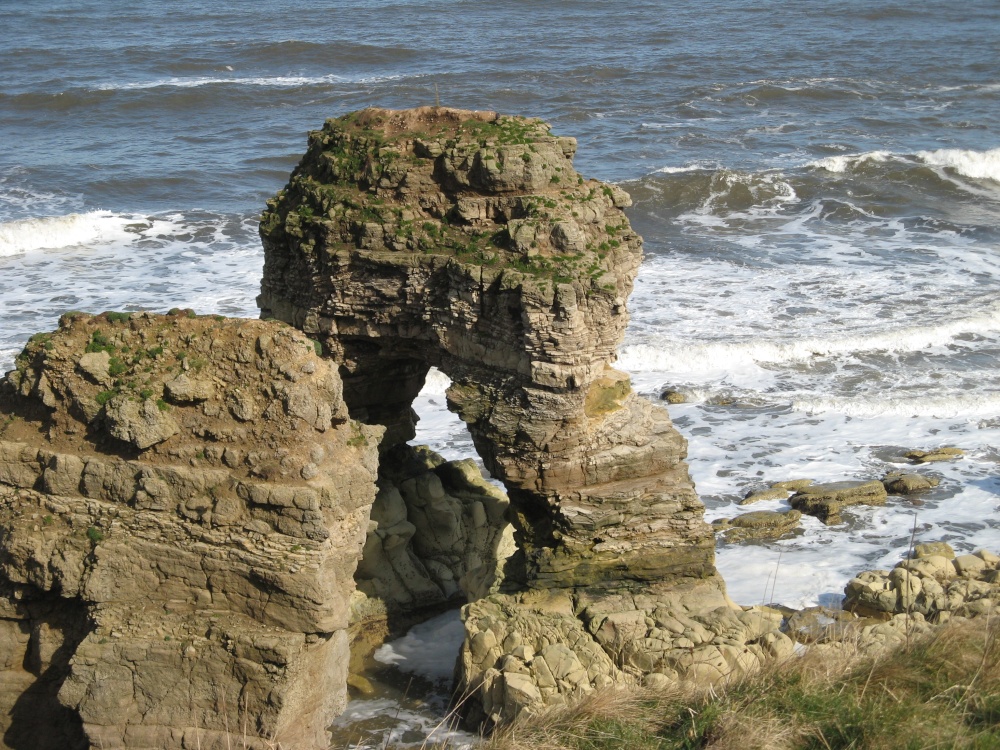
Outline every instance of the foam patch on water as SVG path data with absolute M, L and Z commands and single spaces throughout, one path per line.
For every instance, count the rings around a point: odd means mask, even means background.
M 354 700 L 349 703 L 345 712 L 334 721 L 332 727 L 348 729 L 351 735 L 357 739 L 344 746 L 350 750 L 384 750 L 388 748 L 420 748 L 443 747 L 456 750 L 470 750 L 480 738 L 455 728 L 458 722 L 456 717 L 441 718 L 443 711 L 424 713 L 402 707 L 398 701 L 388 698 L 369 700 Z
M 282 88 L 329 84 L 351 83 L 372 84 L 394 80 L 404 77 L 399 75 L 357 77 L 353 78 L 329 74 L 321 76 L 275 76 L 213 77 L 209 76 L 199 77 L 173 77 L 148 81 L 126 82 L 109 82 L 96 86 L 96 90 L 139 90 L 159 88 L 194 88 L 215 85 L 244 86 Z
M 421 676 L 434 682 L 450 682 L 453 676 L 455 660 L 463 642 L 465 632 L 458 610 L 452 610 L 413 627 L 402 638 L 388 642 L 375 651 L 374 659 L 381 663 L 394 666 L 399 670 Z
M 764 363 L 782 364 L 808 361 L 819 356 L 877 351 L 888 352 L 907 352 L 948 344 L 958 336 L 975 333 L 990 333 L 1000 331 L 1000 304 L 982 314 L 927 327 L 905 327 L 871 335 L 824 339 L 816 338 L 781 342 L 761 340 L 731 343 L 671 343 L 666 337 L 655 345 L 637 344 L 623 346 L 620 353 L 621 366 L 634 371 L 657 370 L 680 372 L 714 370 L 750 367 Z
M 127 241 L 129 237 L 128 227 L 137 218 L 104 211 L 94 211 L 50 217 L 22 219 L 0 224 L 0 257 L 37 250 L 64 248 L 115 241 Z

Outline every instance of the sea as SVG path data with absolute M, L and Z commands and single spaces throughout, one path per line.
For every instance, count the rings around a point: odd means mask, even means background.
M 306 144 L 306 133 L 331 117 L 369 106 L 400 108 L 435 104 L 539 117 L 580 143 L 575 165 L 582 174 L 621 185 L 635 200 L 627 215 L 645 241 L 645 256 L 630 303 L 631 319 L 616 366 L 631 373 L 635 389 L 655 402 L 668 389 L 685 399 L 668 409 L 688 443 L 690 470 L 710 520 L 756 509 L 785 509 L 784 500 L 739 507 L 745 493 L 788 479 L 865 480 L 912 469 L 941 479 L 937 489 L 876 508 L 860 507 L 829 528 L 807 516 L 795 536 L 775 542 L 718 546 L 717 563 L 735 602 L 837 606 L 846 582 L 860 569 L 891 567 L 915 542 L 947 540 L 959 553 L 1000 548 L 1000 9 L 996 0 L 789 3 L 772 0 L 632 0 L 626 4 L 591 0 L 378 0 L 129 2 L 33 0 L 0 4 L 0 369 L 7 370 L 30 334 L 53 329 L 63 311 L 194 309 L 198 312 L 254 317 L 263 256 L 256 226 L 265 200 L 283 186 Z M 357 746 L 405 743 L 434 723 L 433 713 L 388 694 L 351 703 Z M 471 439 L 444 403 L 445 376 L 433 371 L 416 407 L 422 418 L 418 438 L 450 458 L 474 456 Z M 454 659 L 455 614 L 425 626 L 423 645 L 389 646 L 380 663 L 444 686 L 448 672 L 426 665 Z M 944 446 L 962 448 L 961 459 L 913 468 L 902 454 Z

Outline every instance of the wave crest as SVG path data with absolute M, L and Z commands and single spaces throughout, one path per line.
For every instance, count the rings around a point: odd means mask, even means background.
M 130 237 L 126 227 L 134 221 L 130 218 L 106 211 L 95 211 L 84 213 L 75 213 L 61 216 L 21 219 L 0 224 L 0 256 L 6 256 L 43 249 L 54 249 L 98 242 L 105 242 Z

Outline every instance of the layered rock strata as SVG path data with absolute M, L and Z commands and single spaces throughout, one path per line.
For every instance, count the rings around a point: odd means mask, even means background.
M 573 169 L 574 139 L 554 136 L 542 121 L 434 107 L 403 111 L 372 109 L 330 121 L 310 135 L 308 150 L 283 190 L 269 203 L 260 223 L 266 262 L 259 301 L 263 316 L 283 319 L 322 343 L 324 351 L 340 364 L 350 416 L 385 428 L 384 456 L 414 435 L 413 401 L 432 365 L 451 377 L 448 406 L 465 421 L 487 470 L 507 488 L 518 552 L 507 562 L 499 592 L 469 605 L 464 613 L 468 638 L 460 660 L 462 688 L 479 692 L 489 720 L 510 718 L 522 709 L 559 701 L 605 681 L 680 674 L 704 656 L 726 671 L 726 657 L 706 654 L 715 637 L 699 632 L 696 640 L 662 625 L 669 611 L 684 617 L 719 610 L 734 613 L 714 568 L 714 540 L 683 460 L 687 448 L 665 411 L 633 393 L 628 376 L 611 368 L 628 319 L 626 301 L 641 259 L 641 242 L 622 211 L 630 199 L 620 188 L 584 178 Z M 563 664 L 550 679 L 534 659 Z M 575 655 L 564 659 L 550 649 L 558 642 Z M 674 649 L 695 651 L 694 659 L 673 658 Z M 621 615 L 637 624 L 624 628 L 614 624 Z M 631 658 L 647 648 L 655 657 Z
M 274 316 L 303 329 L 342 365 L 346 401 L 353 415 L 388 428 L 383 451 L 413 435 L 411 403 L 432 365 L 452 378 L 448 405 L 466 421 L 486 466 L 508 488 L 525 566 L 524 583 L 539 588 L 713 576 L 713 539 L 683 462 L 685 445 L 665 412 L 632 393 L 627 376 L 610 368 L 628 318 L 625 303 L 641 258 L 641 242 L 620 209 L 630 201 L 619 188 L 583 178 L 572 168 L 575 140 L 553 136 L 541 121 L 440 108 L 404 111 L 368 110 L 335 120 L 310 136 L 309 148 L 289 182 L 261 218 L 266 264 L 259 303 L 264 317 Z
M 4 742 L 9 747 L 193 748 L 259 747 L 326 747 L 326 725 L 345 705 L 349 604 L 376 488 L 377 445 L 383 429 L 351 421 L 343 402 L 337 368 L 316 354 L 315 343 L 285 324 L 193 316 L 181 311 L 169 316 L 146 314 L 66 315 L 54 333 L 34 337 L 0 387 L 0 677 Z

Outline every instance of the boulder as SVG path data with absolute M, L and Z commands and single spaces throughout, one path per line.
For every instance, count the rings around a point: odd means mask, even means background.
M 881 480 L 888 493 L 896 495 L 909 495 L 937 487 L 940 483 L 940 479 L 918 474 L 890 474 Z
M 930 451 L 916 450 L 912 450 L 905 453 L 905 457 L 918 464 L 955 460 L 964 456 L 964 451 L 955 447 L 941 447 Z

